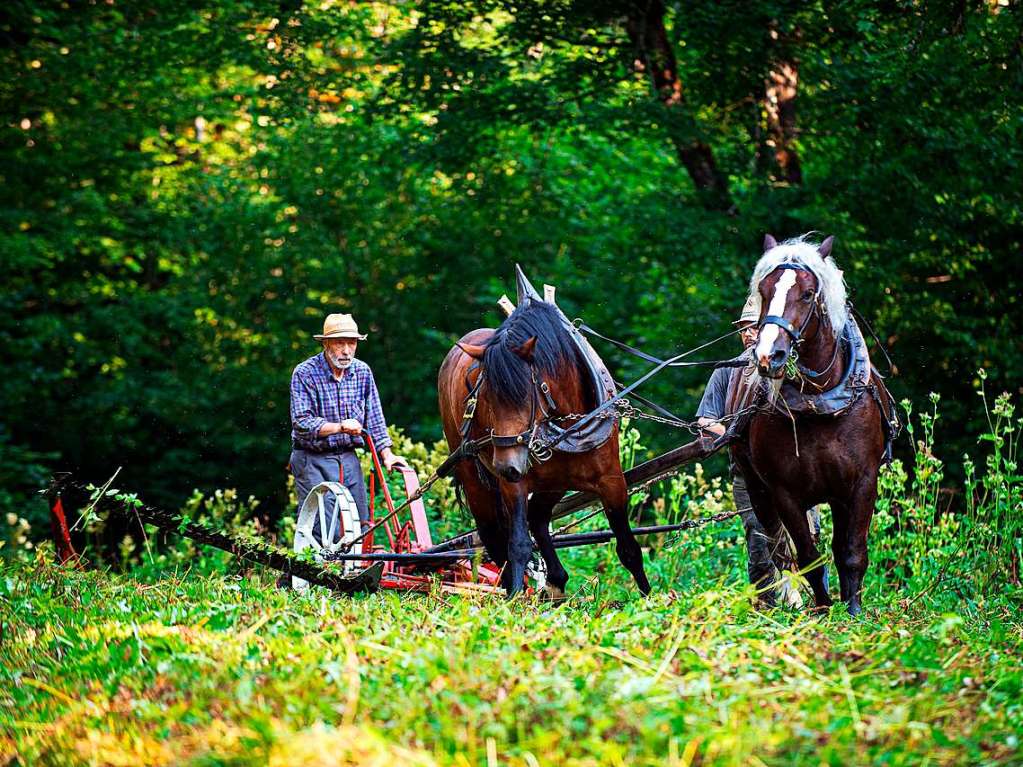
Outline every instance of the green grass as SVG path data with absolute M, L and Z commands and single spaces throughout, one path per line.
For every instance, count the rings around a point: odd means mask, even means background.
M 642 599 L 607 545 L 567 552 L 571 599 L 559 608 L 529 599 L 383 593 L 353 598 L 277 591 L 267 570 L 240 570 L 227 556 L 178 544 L 161 552 L 145 551 L 127 572 L 69 570 L 50 563 L 49 546 L 0 559 L 0 754 L 24 764 L 370 764 L 511 765 L 814 764 L 1023 764 L 1023 589 L 1018 578 L 1023 510 L 1014 441 L 1018 424 L 1006 397 L 993 409 L 988 450 L 962 513 L 934 521 L 942 464 L 932 453 L 937 412 L 924 416 L 912 473 L 897 466 L 884 475 L 872 539 L 863 616 L 852 620 L 840 604 L 822 616 L 781 608 L 765 613 L 752 610 L 738 519 L 672 540 L 648 539 L 647 564 L 655 594 Z M 673 482 L 650 507 L 662 517 L 718 511 L 728 498 L 698 473 Z
M 0 723 L 7 747 L 29 764 L 272 764 L 421 759 L 423 764 L 606 764 L 887 763 L 1008 763 L 1019 760 L 1023 725 L 1023 641 L 1017 604 L 965 604 L 956 613 L 937 610 L 927 601 L 869 595 L 865 618 L 851 620 L 839 606 L 825 617 L 779 609 L 765 615 L 752 610 L 736 566 L 713 582 L 695 580 L 706 568 L 685 564 L 697 552 L 681 545 L 652 564 L 657 593 L 641 600 L 603 546 L 595 566 L 606 569 L 601 593 L 575 569 L 575 585 L 582 587 L 568 604 L 555 608 L 534 601 L 386 594 L 348 599 L 277 592 L 266 575 L 165 578 L 152 584 L 119 574 L 68 571 L 49 564 L 5 566 L 0 578 L 5 609 Z

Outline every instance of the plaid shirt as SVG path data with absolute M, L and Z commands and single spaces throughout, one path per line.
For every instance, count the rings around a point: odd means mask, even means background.
M 377 388 L 370 367 L 357 358 L 337 381 L 322 352 L 301 363 L 294 369 L 291 381 L 291 417 L 293 446 L 316 452 L 332 451 L 364 445 L 363 438 L 341 433 L 323 437 L 316 436 L 321 426 L 327 422 L 338 423 L 349 417 L 359 421 L 372 438 L 378 451 L 391 446 Z

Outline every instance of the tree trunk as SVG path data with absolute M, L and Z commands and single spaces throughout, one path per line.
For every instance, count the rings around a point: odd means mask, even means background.
M 766 80 L 764 105 L 767 123 L 766 143 L 773 158 L 773 174 L 776 179 L 792 184 L 802 184 L 801 166 L 795 144 L 797 129 L 795 102 L 798 89 L 798 62 L 792 51 L 792 46 L 799 39 L 798 31 L 790 36 L 779 32 L 776 25 L 772 25 L 771 34 L 776 54 L 771 59 Z
M 637 52 L 636 69 L 649 75 L 660 102 L 668 113 L 670 136 L 680 159 L 704 200 L 705 207 L 725 211 L 731 204 L 726 180 L 717 168 L 711 147 L 696 137 L 694 127 L 682 128 L 687 122 L 691 125 L 692 119 L 684 114 L 685 105 L 677 67 L 677 61 L 664 25 L 665 6 L 661 0 L 640 1 L 631 5 L 626 22 L 626 29 L 630 39 Z

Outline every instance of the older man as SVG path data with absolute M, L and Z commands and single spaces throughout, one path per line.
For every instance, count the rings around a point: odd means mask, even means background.
M 790 559 L 788 539 L 784 532 L 777 538 L 770 537 L 753 512 L 744 478 L 736 466 L 732 465 L 733 499 L 742 519 L 747 545 L 749 582 L 763 590 L 758 599 L 767 606 L 776 604 L 775 590 L 766 587 L 780 579 L 776 564 Z M 727 415 L 726 400 L 728 387 L 733 368 L 717 368 L 709 380 L 697 412 L 698 424 L 711 434 L 720 435 L 725 433 L 726 427 L 722 421 Z M 739 333 L 744 347 L 743 358 L 749 355 L 749 349 L 757 342 L 758 334 L 759 308 L 752 295 L 744 306 L 739 319 L 732 323 L 740 328 Z M 792 604 L 801 603 L 798 592 L 792 591 L 786 582 L 782 584 L 780 597 Z M 807 512 L 811 531 L 817 538 L 820 529 L 819 514 L 815 506 Z
M 349 489 L 358 508 L 363 528 L 368 526 L 369 512 L 363 475 L 355 448 L 364 446 L 363 433 L 369 433 L 387 471 L 405 461 L 393 453 L 373 373 L 367 364 L 355 358 L 358 342 L 366 339 L 350 314 L 331 314 L 324 320 L 323 333 L 313 336 L 323 345 L 323 351 L 299 364 L 294 370 L 291 381 L 291 406 L 292 440 L 291 469 L 295 478 L 299 508 L 313 486 L 325 481 L 341 481 Z

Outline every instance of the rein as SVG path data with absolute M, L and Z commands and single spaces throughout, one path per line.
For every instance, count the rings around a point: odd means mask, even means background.
M 491 428 L 489 433 L 472 440 L 468 435 L 474 419 L 481 389 L 485 381 L 486 371 L 482 372 L 473 385 L 469 384 L 469 374 L 481 366 L 478 360 L 466 370 L 466 386 L 468 390 L 460 430 L 462 442 L 437 469 L 436 475 L 445 476 L 457 462 L 469 458 L 476 458 L 481 450 L 486 446 L 507 447 L 528 445 L 531 458 L 537 462 L 544 462 L 552 456 L 554 449 L 570 435 L 596 419 L 620 416 L 623 404 L 628 414 L 639 415 L 625 397 L 666 367 L 700 367 L 725 368 L 744 367 L 747 361 L 738 358 L 718 360 L 680 361 L 685 358 L 739 332 L 735 329 L 705 343 L 667 359 L 661 359 L 597 332 L 579 319 L 572 324 L 583 332 L 606 341 L 646 361 L 655 363 L 655 367 L 628 386 L 621 389 L 596 409 L 584 414 L 559 414 L 558 407 L 545 380 L 537 380 L 535 369 L 530 365 L 530 372 L 534 387 L 531 400 L 530 426 L 519 434 L 496 435 Z M 552 440 L 542 441 L 538 439 L 538 431 L 545 422 L 572 418 L 575 422 Z M 633 395 L 667 417 L 660 420 L 673 425 L 681 425 L 693 430 L 692 426 L 654 403 L 649 403 Z M 538 404 L 544 418 L 536 419 Z
M 834 367 L 837 361 L 841 347 L 841 339 L 836 336 L 834 344 L 834 351 L 831 359 L 827 366 L 822 371 L 815 371 L 805 366 L 801 363 L 797 361 L 796 366 L 800 373 L 804 376 L 811 378 L 818 378 L 830 372 Z
M 631 384 L 618 392 L 611 398 L 594 410 L 578 419 L 575 424 L 562 432 L 557 438 L 546 445 L 548 449 L 552 450 L 573 432 L 600 416 L 605 418 L 607 412 L 619 405 L 631 393 L 642 384 L 667 367 L 681 367 L 700 366 L 716 368 L 745 366 L 745 361 L 737 359 L 679 362 L 684 358 L 739 332 L 738 330 L 731 331 L 692 349 L 685 351 L 666 360 L 655 357 L 614 339 L 601 335 L 580 320 L 576 320 L 576 327 L 590 335 L 603 339 L 647 361 L 655 362 L 656 366 Z M 663 411 L 659 406 L 655 409 Z

